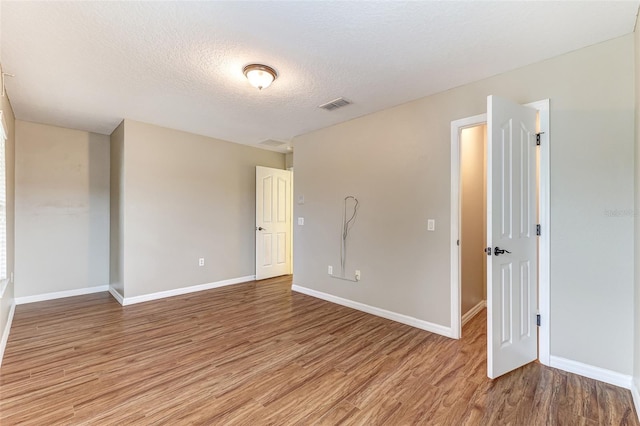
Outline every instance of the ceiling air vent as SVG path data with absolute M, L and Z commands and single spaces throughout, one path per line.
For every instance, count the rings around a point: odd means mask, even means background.
M 263 145 L 273 147 L 279 147 L 286 144 L 286 142 L 284 142 L 276 140 L 270 139 L 268 139 L 258 143 L 261 145 Z
M 348 100 L 341 97 L 321 105 L 320 104 L 319 108 L 324 109 L 328 111 L 332 111 L 334 110 L 351 104 L 352 102 Z

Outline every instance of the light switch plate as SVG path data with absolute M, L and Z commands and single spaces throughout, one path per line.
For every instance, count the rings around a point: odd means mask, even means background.
M 303 224 L 304 226 L 304 218 L 302 217 L 298 217 L 298 225 L 302 226 Z
M 433 219 L 428 219 L 427 230 L 430 231 L 434 231 L 435 229 L 435 220 Z

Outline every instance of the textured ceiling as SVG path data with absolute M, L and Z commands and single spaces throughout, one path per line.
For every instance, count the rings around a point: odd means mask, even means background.
M 265 139 L 289 141 L 292 137 L 632 32 L 639 1 L 483 2 L 479 1 L 367 2 L 25 2 L 1 1 L 1 59 L 4 71 L 17 75 L 5 82 L 16 116 L 20 119 L 109 134 L 124 117 L 254 146 Z M 281 76 L 270 87 L 261 92 L 249 85 L 242 73 L 244 64 L 259 62 L 275 67 Z M 318 105 L 342 96 L 354 104 L 331 112 L 318 109 Z

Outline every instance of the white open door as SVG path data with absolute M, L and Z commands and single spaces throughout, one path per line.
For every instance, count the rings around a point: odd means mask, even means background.
M 291 171 L 256 166 L 256 279 L 259 280 L 291 273 Z
M 536 110 L 493 96 L 489 96 L 487 114 L 487 252 L 487 299 L 488 377 L 493 379 L 537 359 L 537 292 L 536 177 Z

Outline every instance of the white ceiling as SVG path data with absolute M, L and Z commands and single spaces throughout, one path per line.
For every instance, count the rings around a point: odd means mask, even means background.
M 240 143 L 253 145 L 267 139 L 289 141 L 292 137 L 558 55 L 632 32 L 640 1 L 488 2 L 484 1 L 284 2 L 1 2 L 1 58 L 4 71 L 17 75 L 5 81 L 17 119 L 110 134 L 124 117 Z M 276 68 L 281 76 L 270 87 L 261 92 L 249 85 L 242 73 L 243 65 L 257 61 Z M 354 104 L 329 113 L 317 106 L 342 95 Z

